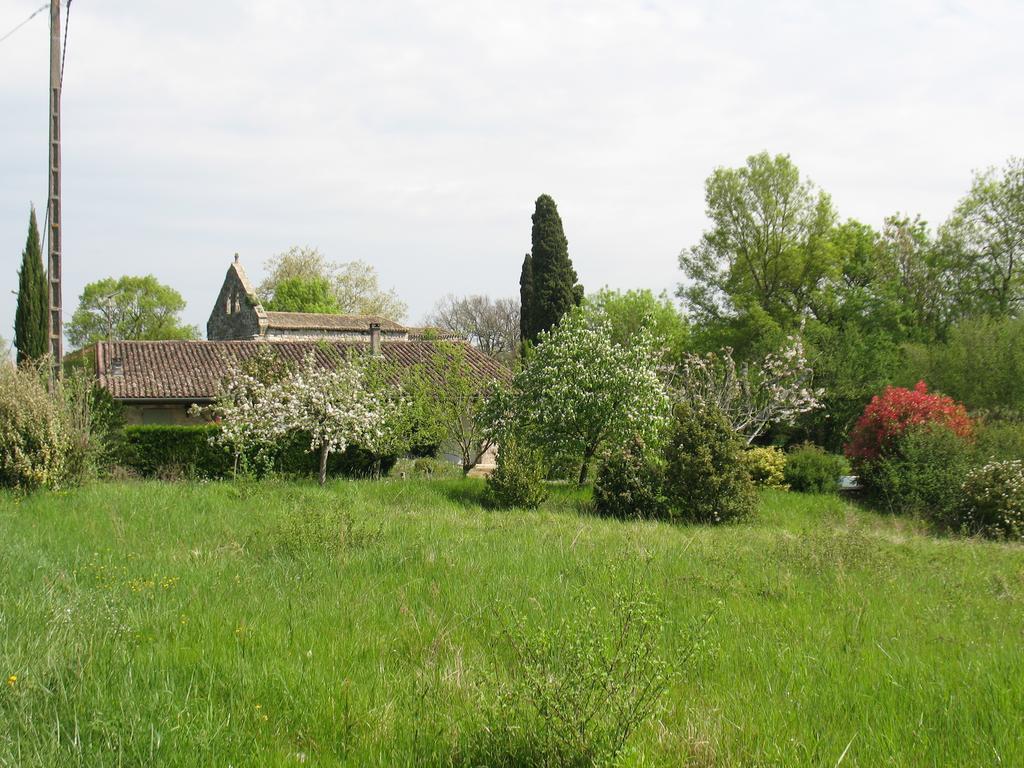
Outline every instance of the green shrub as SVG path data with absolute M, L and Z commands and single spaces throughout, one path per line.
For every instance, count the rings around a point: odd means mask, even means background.
M 489 721 L 480 743 L 473 745 L 466 764 L 497 766 L 584 766 L 613 765 L 635 730 L 653 717 L 667 688 L 671 670 L 658 649 L 664 621 L 653 601 L 644 594 L 612 595 L 610 617 L 581 594 L 582 607 L 550 629 L 520 615 L 506 631 L 508 658 L 500 665 L 504 673 L 492 684 L 497 690 L 497 699 L 483 702 Z
M 235 469 L 235 457 L 210 439 L 218 428 L 215 424 L 159 425 L 129 426 L 124 429 L 124 445 L 120 458 L 124 467 L 143 476 L 170 479 L 196 477 L 217 479 L 232 477 Z M 318 473 L 318 457 L 308 450 L 309 439 L 301 435 L 295 435 L 282 443 L 266 463 L 256 462 L 253 457 L 240 457 L 239 470 L 255 471 L 257 475 L 272 471 L 303 477 Z M 397 456 L 380 456 L 355 446 L 350 446 L 344 452 L 330 454 L 327 474 L 334 476 L 357 477 L 379 476 L 388 473 L 397 461 Z
M 784 471 L 784 480 L 793 491 L 816 493 L 838 493 L 838 478 L 849 472 L 849 464 L 844 457 L 828 453 L 818 446 L 811 443 L 805 443 L 795 448 L 791 449 L 787 456 Z
M 973 460 L 971 444 L 947 427 L 933 423 L 909 429 L 897 440 L 890 454 L 865 465 L 862 479 L 875 501 L 890 512 L 920 515 L 940 525 L 946 525 L 955 520 L 960 502 L 960 488 Z
M 499 448 L 495 471 L 488 477 L 484 500 L 488 506 L 499 508 L 515 507 L 536 508 L 543 502 L 547 495 L 544 483 L 545 470 L 540 455 L 513 438 L 507 438 Z
M 975 441 L 975 455 L 980 463 L 1002 460 L 1012 460 L 1024 458 L 1024 424 L 1017 421 L 998 421 L 994 420 L 985 422 L 977 429 Z
M 677 404 L 674 410 L 670 438 L 665 449 L 666 467 L 666 493 L 674 517 L 700 522 L 724 522 L 745 517 L 753 513 L 758 498 L 742 457 L 743 445 L 724 416 L 716 410 L 707 409 L 696 411 L 686 404 Z
M 599 468 L 595 482 L 593 498 L 595 510 L 600 514 L 623 519 L 654 519 L 666 516 L 667 508 L 664 492 L 664 472 L 662 466 L 650 455 L 642 439 L 638 437 L 632 440 L 621 450 L 605 458 Z
M 219 427 L 212 424 L 190 425 L 136 425 L 124 427 L 123 465 L 145 477 L 161 476 L 167 478 L 175 475 L 215 478 L 229 477 L 233 466 L 233 457 L 222 448 L 212 444 L 210 439 Z
M 0 487 L 15 488 L 23 490 L 58 486 L 64 480 L 69 443 L 65 414 L 61 401 L 49 394 L 44 380 L 45 373 L 26 367 L 19 369 L 5 362 L 0 362 Z
M 960 509 L 959 526 L 970 532 L 995 537 L 1024 538 L 1024 460 L 989 462 L 969 472 L 961 488 L 962 498 Z
M 766 447 L 753 447 L 746 450 L 742 453 L 743 460 L 754 484 L 759 487 L 787 490 L 788 486 L 785 481 L 786 454 L 780 449 L 772 446 Z

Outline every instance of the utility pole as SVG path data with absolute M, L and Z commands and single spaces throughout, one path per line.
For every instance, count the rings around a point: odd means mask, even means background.
M 47 278 L 49 306 L 48 319 L 49 349 L 52 360 L 51 382 L 62 377 L 63 340 L 61 288 L 62 266 L 61 260 L 60 145 L 61 50 L 60 39 L 60 0 L 50 0 L 50 51 L 49 128 L 48 241 L 49 245 Z

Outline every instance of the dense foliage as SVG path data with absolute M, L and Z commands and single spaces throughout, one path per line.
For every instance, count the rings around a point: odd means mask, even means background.
M 682 361 L 690 346 L 690 325 L 666 293 L 655 295 L 650 289 L 619 291 L 604 288 L 586 298 L 587 305 L 603 313 L 610 320 L 612 341 L 627 347 L 640 331 L 646 331 L 652 340 L 653 351 L 663 365 L 677 364 Z
M 65 467 L 69 444 L 68 426 L 61 401 L 47 391 L 44 374 L 31 367 L 19 369 L 8 363 L 0 363 L 0 487 L 30 490 L 46 486 L 59 486 L 65 478 Z
M 742 455 L 743 461 L 750 476 L 755 485 L 759 487 L 787 490 L 788 486 L 785 479 L 785 472 L 787 461 L 787 457 L 784 451 L 774 446 L 748 448 Z
M 525 321 L 523 341 L 536 342 L 540 333 L 550 331 L 569 310 L 581 303 L 584 289 L 578 284 L 577 277 L 568 253 L 568 244 L 555 202 L 549 195 L 542 195 L 536 200 L 535 211 L 532 216 L 532 249 L 530 261 L 525 262 L 520 284 L 529 276 L 528 283 L 531 289 L 524 294 L 521 287 L 521 300 L 525 295 L 529 300 L 529 305 L 523 304 L 523 315 Z
M 811 443 L 805 443 L 792 449 L 787 453 L 783 475 L 784 480 L 791 490 L 814 493 L 836 493 L 838 489 L 838 479 L 850 469 L 844 457 L 828 453 L 820 447 Z
M 971 446 L 960 434 L 942 423 L 923 423 L 912 426 L 894 439 L 887 452 L 861 465 L 861 479 L 878 506 L 887 511 L 922 516 L 944 527 L 955 517 L 960 500 L 960 486 L 973 461 Z
M 668 516 L 668 503 L 664 490 L 664 469 L 661 461 L 640 438 L 633 438 L 622 448 L 605 457 L 601 463 L 594 484 L 593 503 L 598 514 L 623 519 L 658 519 Z
M 296 246 L 267 260 L 264 266 L 267 275 L 256 291 L 264 305 L 289 306 L 296 298 L 296 294 L 304 295 L 310 292 L 317 305 L 331 307 L 330 311 L 344 314 L 375 315 L 398 321 L 404 318 L 407 308 L 394 291 L 381 289 L 376 269 L 363 261 L 331 262 L 317 248 Z M 329 285 L 329 298 L 321 293 L 322 283 Z M 284 293 L 279 302 L 277 294 L 283 287 Z M 314 311 L 307 309 L 294 311 Z
M 79 298 L 79 304 L 66 328 L 68 340 L 74 347 L 81 347 L 101 340 L 135 340 L 194 339 L 199 337 L 198 327 L 181 323 L 180 315 L 187 304 L 178 291 L 159 282 L 154 275 L 104 278 L 87 284 Z
M 338 301 L 327 278 L 320 276 L 303 277 L 295 276 L 281 279 L 275 287 L 272 295 L 263 305 L 267 311 L 338 314 L 339 310 Z
M 510 435 L 503 440 L 497 457 L 496 468 L 488 477 L 484 500 L 488 506 L 499 508 L 516 507 L 530 509 L 538 507 L 548 495 L 544 483 L 544 470 L 542 458 L 538 452 L 527 444 Z

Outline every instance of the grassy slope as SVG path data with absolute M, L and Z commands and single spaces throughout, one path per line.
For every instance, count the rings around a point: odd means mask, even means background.
M 475 503 L 478 487 L 470 483 L 395 484 L 211 484 L 95 486 L 65 494 L 0 499 L 0 679 L 17 676 L 0 694 L 0 765 L 294 765 L 300 752 L 314 765 L 445 764 L 476 724 L 474 713 L 483 673 L 498 656 L 503 618 L 518 610 L 543 623 L 580 608 L 580 592 L 602 605 L 624 570 L 637 570 L 665 603 L 664 654 L 683 654 L 688 625 L 716 609 L 706 650 L 670 689 L 664 714 L 635 737 L 624 763 L 648 765 L 834 765 L 848 746 L 843 765 L 1022 765 L 1024 696 L 1024 549 L 1011 545 L 930 538 L 894 521 L 854 510 L 834 498 L 766 494 L 758 522 L 719 529 L 606 521 L 576 514 L 570 493 L 538 512 L 487 512 Z M 339 520 L 350 514 L 343 545 L 336 546 Z

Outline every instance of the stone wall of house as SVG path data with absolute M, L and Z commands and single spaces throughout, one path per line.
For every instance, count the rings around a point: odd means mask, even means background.
M 265 313 L 257 303 L 247 279 L 236 261 L 229 269 L 207 324 L 207 339 L 219 341 L 252 339 L 260 335 L 261 327 L 266 325 Z

